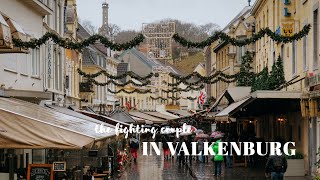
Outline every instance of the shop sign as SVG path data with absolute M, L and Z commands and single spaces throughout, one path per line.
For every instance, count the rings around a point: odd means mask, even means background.
M 282 35 L 285 36 L 289 37 L 293 35 L 294 31 L 294 23 L 283 23 L 282 26 Z
M 57 172 L 62 171 L 66 171 L 66 162 L 53 162 L 53 171 L 59 171 Z
M 53 180 L 53 168 L 52 164 L 29 164 L 28 167 L 27 180 Z

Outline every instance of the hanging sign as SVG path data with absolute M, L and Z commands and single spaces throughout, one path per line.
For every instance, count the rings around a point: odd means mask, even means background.
M 282 35 L 284 36 L 291 37 L 294 33 L 294 23 L 283 23 L 282 26 Z
M 53 180 L 53 168 L 52 164 L 29 164 L 28 167 L 27 180 Z

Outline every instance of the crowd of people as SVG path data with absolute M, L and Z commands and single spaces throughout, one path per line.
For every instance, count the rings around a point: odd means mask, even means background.
M 189 163 L 191 166 L 194 160 L 199 163 L 208 163 L 210 157 L 214 164 L 214 175 L 218 177 L 221 176 L 222 170 L 222 164 L 224 164 L 226 168 L 233 168 L 233 158 L 240 158 L 238 157 L 234 157 L 230 154 L 226 155 L 219 155 L 219 150 L 220 142 L 227 142 L 227 147 L 229 142 L 253 142 L 262 141 L 262 140 L 255 138 L 255 134 L 249 131 L 245 131 L 238 136 L 234 134 L 230 133 L 221 133 L 220 136 L 204 138 L 198 138 L 191 135 L 185 136 L 181 136 L 177 138 L 171 135 L 159 135 L 155 141 L 162 142 L 162 146 L 164 158 L 164 160 L 167 160 L 176 158 L 179 166 Z M 266 177 L 271 176 L 271 180 L 282 180 L 287 168 L 287 162 L 285 156 L 269 156 L 265 167 Z M 139 141 L 132 137 L 130 140 L 130 144 L 131 154 L 135 163 L 138 155 Z M 183 143 L 187 146 L 188 152 L 192 152 L 192 142 L 197 142 L 197 152 L 198 156 L 186 155 L 184 151 L 180 150 Z M 204 142 L 209 142 L 211 148 L 216 155 L 212 157 L 208 156 L 204 155 Z M 247 158 L 249 165 L 253 167 L 258 160 L 256 156 L 251 156 Z M 173 142 L 173 147 L 176 147 L 176 157 L 172 156 L 167 142 Z

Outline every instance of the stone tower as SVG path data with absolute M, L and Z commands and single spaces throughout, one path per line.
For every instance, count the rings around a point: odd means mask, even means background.
M 109 6 L 107 2 L 106 1 L 106 0 L 102 3 L 102 25 L 100 29 L 100 32 L 98 32 L 102 35 L 107 36 L 109 35 L 108 30 L 108 12 Z

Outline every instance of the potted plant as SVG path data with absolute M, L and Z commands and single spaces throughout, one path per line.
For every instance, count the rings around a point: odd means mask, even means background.
M 303 154 L 300 152 L 296 152 L 295 155 L 289 156 L 287 156 L 287 162 L 288 166 L 287 170 L 285 174 L 285 176 L 305 176 L 304 158 Z

